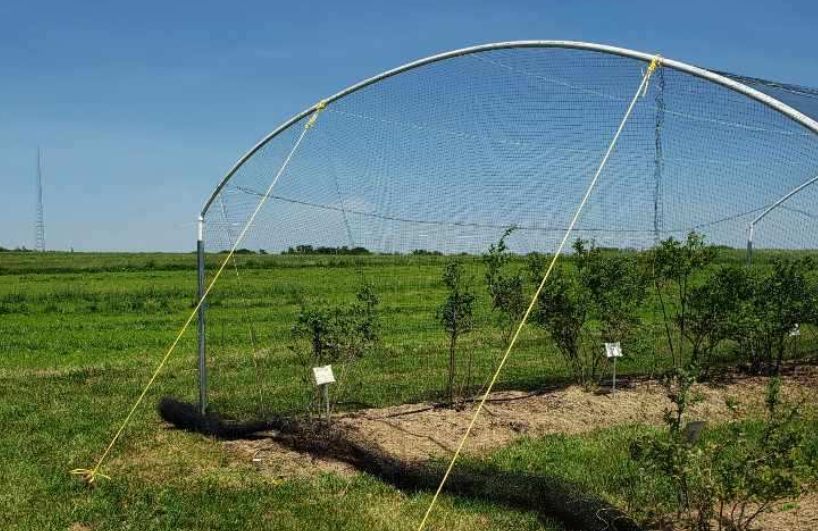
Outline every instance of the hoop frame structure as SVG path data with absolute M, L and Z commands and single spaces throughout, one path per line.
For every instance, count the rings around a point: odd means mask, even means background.
M 248 160 L 266 145 L 290 127 L 324 107 L 347 96 L 379 82 L 417 68 L 454 58 L 495 50 L 533 48 L 545 48 L 587 51 L 634 59 L 649 64 L 657 55 L 614 46 L 586 42 L 559 40 L 524 40 L 492 43 L 467 47 L 433 55 L 410 62 L 358 82 L 303 110 L 281 124 L 265 136 L 238 159 L 219 182 L 203 206 L 197 219 L 198 235 L 197 242 L 199 293 L 201 294 L 204 281 L 204 257 L 203 222 L 212 204 L 231 179 Z M 818 136 L 818 122 L 785 103 L 736 80 L 716 72 L 679 61 L 661 57 L 661 67 L 679 71 L 724 87 L 763 104 L 799 124 Z M 207 378 L 205 336 L 205 303 L 199 308 L 198 325 L 199 408 L 204 412 L 207 405 Z M 772 206 L 774 208 L 806 186 L 802 186 Z
M 298 113 L 269 133 L 237 160 L 219 183 L 202 208 L 201 215 L 205 216 L 213 202 L 220 192 L 245 162 L 268 143 L 291 126 L 316 111 L 319 106 L 329 104 L 369 86 L 408 71 L 430 64 L 458 57 L 495 50 L 521 48 L 559 48 L 598 52 L 635 59 L 649 64 L 657 55 L 623 48 L 600 44 L 574 41 L 547 40 L 501 42 L 468 47 L 426 57 L 383 72 L 350 86 Z M 661 62 L 662 68 L 669 68 L 701 78 L 735 91 L 772 108 L 818 135 L 818 122 L 807 116 L 783 102 L 746 85 L 718 73 L 675 60 L 662 58 Z

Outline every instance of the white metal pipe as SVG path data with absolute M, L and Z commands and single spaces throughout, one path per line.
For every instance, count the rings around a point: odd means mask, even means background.
M 768 214 L 787 200 L 805 188 L 818 180 L 818 174 L 812 178 L 798 186 L 783 196 L 765 210 L 750 223 L 751 236 L 752 234 L 752 228 Z
M 206 352 L 206 305 L 203 301 L 199 306 L 198 311 L 197 335 L 198 343 L 198 362 L 197 366 L 198 374 L 199 396 L 199 410 L 201 414 L 205 414 L 207 409 L 208 401 L 208 394 Z M 204 221 L 204 217 L 200 215 L 198 219 L 197 236 L 197 297 L 200 302 L 205 295 L 205 264 L 203 232 Z
M 806 181 L 787 193 L 772 204 L 754 219 L 750 223 L 748 228 L 747 258 L 750 263 L 752 256 L 754 229 L 755 225 L 768 215 L 773 210 L 781 205 L 790 198 L 808 186 L 818 181 L 818 174 L 812 178 Z
M 607 45 L 583 42 L 555 40 L 528 40 L 493 43 L 469 47 L 434 55 L 405 64 L 359 82 L 302 111 L 283 123 L 263 138 L 240 158 L 225 175 L 202 208 L 201 215 L 205 215 L 217 195 L 243 164 L 255 153 L 274 138 L 294 124 L 313 113 L 320 104 L 328 104 L 378 82 L 415 68 L 456 57 L 494 50 L 520 48 L 558 48 L 591 51 L 626 57 L 649 63 L 655 56 L 651 54 Z M 662 67 L 669 68 L 701 78 L 735 91 L 776 110 L 814 133 L 818 135 L 818 122 L 784 103 L 770 96 L 726 76 L 676 60 L 662 58 Z

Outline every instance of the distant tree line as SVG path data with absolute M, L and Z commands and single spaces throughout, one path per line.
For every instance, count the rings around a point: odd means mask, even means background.
M 368 255 L 373 253 L 364 247 L 359 246 L 353 247 L 343 246 L 339 247 L 323 246 L 319 246 L 315 247 L 311 245 L 298 245 L 294 247 L 290 247 L 281 253 L 284 254 L 322 255 L 332 254 L 341 255 Z
M 280 253 L 283 255 L 292 255 L 296 254 L 305 255 L 369 255 L 374 253 L 363 247 L 351 247 L 346 246 L 338 247 L 325 246 L 297 245 L 298 246 L 288 248 Z M 238 248 L 232 254 L 241 255 L 265 255 L 269 254 L 267 250 L 261 249 L 256 251 L 246 248 Z M 227 248 L 218 252 L 221 254 L 226 254 L 230 252 Z

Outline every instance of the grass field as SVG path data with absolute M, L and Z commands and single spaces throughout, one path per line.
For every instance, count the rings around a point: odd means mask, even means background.
M 164 393 L 193 399 L 196 385 L 194 329 L 189 331 L 103 471 L 112 477 L 90 491 L 68 474 L 69 469 L 92 466 L 195 303 L 194 254 L 0 253 L 0 510 L 11 529 L 152 529 L 264 527 L 274 529 L 412 529 L 427 508 L 428 493 L 405 494 L 364 475 L 344 477 L 328 473 L 297 480 L 260 475 L 249 463 L 239 461 L 214 440 L 164 428 L 152 407 Z M 434 310 L 444 294 L 439 279 L 442 257 L 311 257 L 242 255 L 239 276 L 230 268 L 213 294 L 208 320 L 213 406 L 235 416 L 296 408 L 305 392 L 288 346 L 289 332 L 300 300 L 350 301 L 361 275 L 375 284 L 381 299 L 385 325 L 382 354 L 357 364 L 346 394 L 357 402 L 346 407 L 380 406 L 432 398 L 442 389 L 445 371 L 445 337 L 435 321 Z M 623 427 L 596 432 L 590 435 L 526 440 L 496 454 L 488 462 L 506 469 L 541 470 L 570 479 L 619 504 L 627 494 L 616 471 L 626 440 L 643 428 Z M 433 519 L 434 529 L 560 529 L 560 523 L 479 501 L 445 497 Z M 533 332 L 527 332 L 502 378 L 501 388 L 531 389 L 567 379 L 568 373 L 559 355 Z M 467 335 L 462 347 L 475 353 L 474 382 L 483 383 L 501 346 L 484 300 L 477 313 L 485 332 Z M 658 363 L 647 355 L 631 357 L 622 364 L 621 373 L 649 373 Z M 468 266 L 476 278 L 476 291 L 484 299 L 478 262 L 471 259 Z

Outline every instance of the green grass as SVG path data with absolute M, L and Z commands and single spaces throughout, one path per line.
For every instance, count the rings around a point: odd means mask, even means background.
M 195 387 L 195 334 L 188 333 L 104 469 L 113 479 L 89 491 L 68 474 L 69 469 L 92 466 L 195 302 L 194 255 L 47 254 L 5 253 L 0 255 L 0 424 L 0 507 L 7 527 L 21 529 L 65 529 L 78 522 L 99 529 L 154 529 L 263 527 L 279 529 L 409 529 L 420 519 L 430 499 L 428 494 L 406 495 L 363 475 L 350 480 L 333 475 L 281 482 L 257 473 L 253 467 L 226 454 L 221 444 L 199 436 L 165 430 L 152 410 L 157 398 L 164 394 L 192 397 Z M 296 307 L 293 288 L 337 301 L 353 294 L 341 287 L 332 292 L 322 280 L 327 269 L 342 275 L 342 284 L 351 286 L 359 273 L 352 259 L 269 257 L 262 267 L 242 268 L 241 287 L 230 270 L 213 296 L 211 312 L 212 374 L 215 403 L 225 409 L 256 408 L 253 369 L 246 355 L 250 345 L 246 327 L 233 327 L 251 314 L 260 339 L 272 352 L 260 361 L 268 368 L 289 354 L 284 342 Z M 536 517 L 472 501 L 445 499 L 435 518 L 435 525 L 459 529 L 510 528 L 543 529 Z M 284 403 L 300 391 L 290 372 L 270 374 L 269 388 L 285 388 Z M 422 289 L 417 280 L 437 268 L 434 258 L 425 258 L 407 267 L 414 290 Z M 410 374 L 417 369 L 407 356 L 395 355 L 388 365 Z M 375 392 L 369 400 L 382 404 L 402 399 L 391 392 Z M 402 326 L 416 327 L 412 308 L 399 308 Z M 393 258 L 370 257 L 368 268 L 394 263 Z M 401 390 L 404 377 L 400 372 L 383 376 Z M 418 350 L 435 331 L 414 340 Z M 405 394 L 421 393 L 422 389 L 409 387 Z
M 630 425 L 598 430 L 583 436 L 554 435 L 537 438 L 524 438 L 495 453 L 486 462 L 500 470 L 555 476 L 575 484 L 585 491 L 600 497 L 638 517 L 646 517 L 645 511 L 650 510 L 671 515 L 675 510 L 675 494 L 668 477 L 646 474 L 628 457 L 631 443 L 645 436 L 655 436 L 661 429 L 639 425 Z M 818 418 L 813 407 L 805 410 L 800 422 L 808 437 L 799 455 L 798 473 L 804 483 L 814 485 L 818 479 L 818 432 Z M 731 446 L 724 443 L 732 440 L 726 425 L 714 425 L 704 430 L 700 444 L 716 443 L 725 446 L 726 455 L 731 455 Z M 749 438 L 755 441 L 761 438 L 761 423 L 757 420 L 741 421 Z
M 234 458 L 218 443 L 196 435 L 165 430 L 152 408 L 164 393 L 193 399 L 196 385 L 196 330 L 190 329 L 104 469 L 112 479 L 89 491 L 68 474 L 69 469 L 92 466 L 195 303 L 194 254 L 146 254 L 0 253 L 0 509 L 6 527 L 20 529 L 65 529 L 78 522 L 96 529 L 157 529 L 263 527 L 279 529 L 411 529 L 425 511 L 429 494 L 404 494 L 365 476 L 346 478 L 330 474 L 310 479 L 280 481 L 258 473 L 247 463 Z M 433 316 L 444 294 L 439 278 L 443 257 L 312 257 L 242 255 L 239 281 L 231 268 L 213 293 L 208 317 L 212 396 L 215 408 L 239 416 L 295 408 L 304 395 L 301 374 L 289 348 L 291 327 L 300 300 L 350 301 L 361 276 L 375 283 L 382 300 L 384 334 L 382 351 L 354 366 L 344 397 L 373 405 L 387 405 L 436 396 L 443 388 L 446 363 L 445 338 Z M 494 458 L 505 467 L 547 466 L 547 470 L 573 478 L 586 463 L 603 462 L 611 452 L 596 436 L 566 438 L 562 457 L 546 451 L 557 439 L 519 444 Z M 482 502 L 445 497 L 433 520 L 438 529 L 560 529 L 558 524 Z M 569 375 L 560 357 L 540 334 L 528 330 L 503 375 L 501 387 L 527 389 L 565 380 Z M 475 356 L 474 380 L 479 386 L 489 374 L 501 345 L 489 311 L 478 261 L 468 260 L 480 300 L 477 319 L 481 331 L 465 337 L 462 347 Z M 654 367 L 647 356 L 630 358 L 619 367 L 621 373 L 645 373 Z M 614 501 L 620 501 L 614 485 L 598 491 Z M 552 463 L 532 459 L 552 454 Z M 258 352 L 252 357 L 251 329 Z M 220 257 L 209 257 L 211 272 Z

